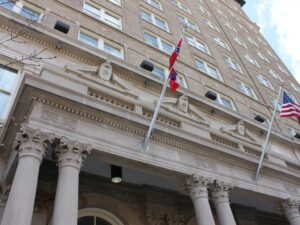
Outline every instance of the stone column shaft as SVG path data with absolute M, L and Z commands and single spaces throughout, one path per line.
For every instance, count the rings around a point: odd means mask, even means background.
M 58 160 L 59 174 L 56 193 L 54 206 L 53 219 L 53 225 L 77 225 L 78 209 L 78 198 L 79 178 L 79 174 L 81 166 L 83 161 L 91 151 L 91 146 L 86 145 L 78 143 L 79 142 L 69 140 L 65 138 L 62 138 L 59 146 L 56 150 L 57 160 Z
M 300 225 L 300 213 L 299 211 L 300 201 L 298 200 L 287 199 L 286 201 L 282 203 L 282 208 L 284 213 L 290 224 L 291 225 Z
M 217 212 L 218 220 L 220 225 L 236 225 L 236 223 L 230 206 L 229 199 L 229 192 L 233 187 L 232 185 L 226 184 L 217 180 L 215 180 L 212 186 L 212 195 L 214 204 Z
M 192 197 L 193 202 L 198 225 L 215 225 L 215 223 L 210 206 L 208 198 L 208 195 L 207 186 L 211 181 L 210 179 L 194 175 L 192 175 L 188 180 L 187 178 L 185 190 L 189 192 L 191 199 Z
M 1 225 L 31 225 L 33 211 L 37 186 L 39 170 L 41 162 L 47 148 L 46 143 L 53 139 L 54 136 L 50 134 L 43 134 L 38 130 L 34 130 L 24 125 L 21 129 L 16 138 L 15 148 L 18 152 L 19 159 L 15 175 L 1 222 Z

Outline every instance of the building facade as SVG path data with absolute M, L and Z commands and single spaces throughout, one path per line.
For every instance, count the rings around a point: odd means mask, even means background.
M 300 225 L 299 203 L 300 195 L 300 131 L 297 119 L 291 118 L 280 119 L 276 100 L 281 85 L 294 100 L 300 99 L 300 86 L 260 33 L 257 25 L 250 21 L 242 10 L 243 0 L 55 0 L 44 1 L 38 0 L 0 0 L 0 111 L 1 225 L 205 225 Z M 169 56 L 174 50 L 184 25 L 188 25 L 184 35 L 180 55 L 175 65 L 180 79 L 180 88 L 175 93 L 167 90 L 147 149 L 142 147 L 163 84 L 168 75 Z M 258 180 L 254 179 L 274 107 L 277 111 L 266 155 Z M 115 168 L 122 172 L 122 183 L 111 183 L 111 175 Z M 153 72 L 140 67 L 142 61 L 152 62 Z

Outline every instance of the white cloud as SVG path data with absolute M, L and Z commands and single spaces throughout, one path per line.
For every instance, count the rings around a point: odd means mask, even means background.
M 299 27 L 300 15 L 299 11 L 300 7 L 300 0 L 264 0 L 264 1 L 256 5 L 257 13 L 259 19 L 258 23 L 262 28 L 263 33 L 269 32 L 270 28 L 275 30 L 274 38 L 276 38 L 278 53 L 285 62 L 298 81 L 300 83 L 300 31 Z

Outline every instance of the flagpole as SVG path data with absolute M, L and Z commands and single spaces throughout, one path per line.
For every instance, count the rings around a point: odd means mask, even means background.
M 165 95 L 167 89 L 167 85 L 170 78 L 169 76 L 168 76 L 164 83 L 163 88 L 156 106 L 151 122 L 146 136 L 142 148 L 146 151 L 148 147 L 148 143 L 151 137 L 152 131 L 154 127 L 160 108 L 163 98 Z M 183 38 L 184 33 L 186 28 L 187 28 L 187 25 L 185 25 L 182 30 L 180 38 Z M 170 68 L 170 72 L 171 70 L 173 68 Z
M 273 123 L 277 109 L 277 107 L 281 94 L 283 87 L 283 82 L 280 87 L 276 102 L 273 113 L 272 117 L 268 131 L 266 139 L 263 146 L 263 150 L 261 156 L 257 169 L 255 176 L 255 181 L 259 180 L 258 179 L 258 177 L 263 165 L 263 161 L 265 156 L 268 143 L 270 136 Z

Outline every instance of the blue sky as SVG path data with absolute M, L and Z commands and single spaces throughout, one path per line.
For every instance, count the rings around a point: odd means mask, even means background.
M 300 0 L 246 0 L 246 4 L 243 8 L 252 21 L 258 24 L 261 29 L 261 32 L 268 42 L 272 47 L 298 81 L 300 83 L 300 30 L 299 26 L 300 18 Z

